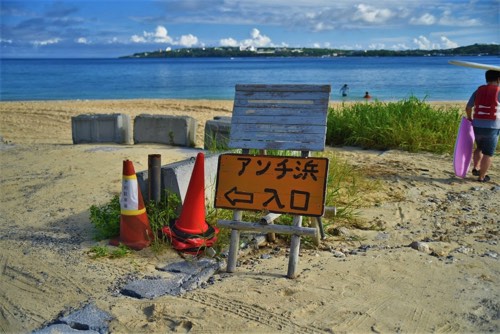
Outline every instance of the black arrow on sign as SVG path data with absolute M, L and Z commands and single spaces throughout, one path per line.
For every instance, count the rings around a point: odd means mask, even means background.
M 253 203 L 253 193 L 243 192 L 241 192 L 237 191 L 237 187 L 235 186 L 224 194 L 224 196 L 231 204 L 233 206 L 237 203 Z

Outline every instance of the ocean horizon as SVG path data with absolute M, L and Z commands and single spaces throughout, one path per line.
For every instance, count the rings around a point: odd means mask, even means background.
M 234 85 L 239 84 L 328 84 L 332 86 L 331 101 L 361 101 L 365 92 L 369 92 L 373 100 L 390 101 L 406 99 L 412 97 L 429 101 L 463 101 L 468 99 L 473 91 L 484 82 L 484 70 L 462 67 L 449 64 L 448 60 L 459 60 L 499 65 L 499 56 L 434 56 L 430 57 L 341 57 L 319 58 L 212 58 L 73 59 L 0 59 L 0 101 L 123 99 L 199 99 L 230 100 L 234 99 Z M 346 83 L 350 88 L 348 96 L 343 99 L 339 90 Z

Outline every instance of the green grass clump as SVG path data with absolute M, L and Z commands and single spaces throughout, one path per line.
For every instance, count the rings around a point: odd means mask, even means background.
M 109 255 L 109 251 L 108 247 L 99 245 L 97 246 L 93 246 L 88 253 L 90 254 L 90 257 L 94 259 L 99 258 L 107 257 Z
M 120 207 L 119 196 L 115 195 L 110 202 L 104 205 L 100 206 L 92 205 L 90 208 L 90 221 L 95 228 L 95 239 L 99 241 L 100 240 L 108 239 L 119 235 L 120 229 Z
M 372 149 L 399 149 L 414 152 L 452 153 L 456 135 L 462 112 L 457 108 L 446 109 L 433 107 L 427 103 L 414 97 L 411 97 L 402 101 L 385 103 L 378 101 L 371 103 L 357 103 L 350 105 L 344 105 L 338 108 L 330 108 L 327 119 L 327 144 L 333 146 L 349 145 Z
M 164 242 L 162 234 L 156 233 L 164 227 L 168 225 L 171 219 L 176 218 L 178 209 L 180 205 L 180 199 L 176 194 L 165 192 L 160 201 L 156 203 L 152 201 L 146 204 L 146 210 L 150 226 L 153 232 L 154 240 L 152 240 L 152 245 L 153 249 L 159 249 Z M 119 235 L 120 231 L 120 220 L 121 212 L 119 195 L 115 195 L 109 203 L 101 206 L 92 205 L 90 209 L 90 221 L 95 229 L 95 239 L 98 241 L 115 237 Z M 100 254 L 103 250 L 96 250 L 95 254 Z M 120 257 L 118 253 L 111 257 Z
M 94 246 L 89 250 L 89 254 L 92 259 L 103 258 L 120 258 L 124 257 L 130 253 L 132 251 L 128 247 L 122 244 L 119 245 L 119 246 L 110 251 L 109 247 L 97 245 L 99 246 Z
M 360 170 L 351 165 L 345 160 L 340 158 L 333 152 L 330 151 L 322 154 L 329 159 L 329 169 L 328 174 L 325 205 L 328 207 L 336 207 L 336 212 L 335 216 L 326 212 L 323 221 L 324 228 L 327 233 L 334 224 L 337 225 L 342 221 L 344 225 L 356 221 L 359 214 L 358 210 L 362 206 L 364 197 L 374 191 L 380 190 L 382 186 L 380 182 L 368 177 Z
M 181 204 L 180 198 L 175 194 L 165 191 L 164 195 L 158 203 L 151 201 L 146 204 L 146 210 L 148 217 L 150 226 L 153 232 L 154 236 L 153 244 L 153 248 L 159 247 L 164 241 L 165 236 L 162 234 L 157 232 L 161 230 L 164 226 L 168 226 L 171 220 L 177 217 L 177 211 Z
M 329 167 L 326 194 L 326 206 L 333 206 L 337 207 L 336 217 L 349 219 L 356 215 L 356 210 L 359 206 L 362 195 L 368 191 L 376 188 L 376 182 L 370 180 L 365 177 L 351 165 L 346 161 L 341 159 L 330 151 L 326 155 L 329 160 Z

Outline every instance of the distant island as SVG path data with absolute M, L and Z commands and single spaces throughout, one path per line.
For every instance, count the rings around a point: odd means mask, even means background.
M 315 48 L 304 48 L 270 47 L 258 48 L 250 47 L 246 48 L 240 47 L 214 47 L 192 48 L 169 49 L 146 52 L 136 53 L 132 55 L 120 57 L 121 58 L 188 58 L 211 57 L 318 57 L 383 57 L 388 56 L 395 57 L 399 56 L 403 57 L 408 56 L 500 56 L 500 44 L 475 44 L 471 45 L 449 49 L 431 50 L 422 50 L 418 49 L 412 50 L 350 50 Z

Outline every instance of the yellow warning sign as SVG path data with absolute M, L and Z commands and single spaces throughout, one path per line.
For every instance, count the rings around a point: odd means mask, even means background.
M 297 214 L 308 216 L 319 216 L 323 215 L 328 171 L 328 158 L 310 158 L 279 156 L 261 156 L 234 154 L 222 154 L 219 158 L 215 199 L 215 208 L 250 210 L 267 210 L 271 212 Z

